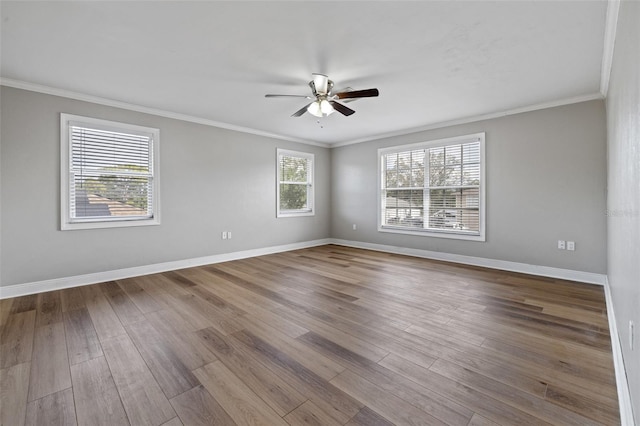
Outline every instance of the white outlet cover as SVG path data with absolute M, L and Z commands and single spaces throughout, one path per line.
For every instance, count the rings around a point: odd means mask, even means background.
M 634 348 L 634 323 L 633 321 L 629 321 L 629 344 L 630 350 L 633 350 Z

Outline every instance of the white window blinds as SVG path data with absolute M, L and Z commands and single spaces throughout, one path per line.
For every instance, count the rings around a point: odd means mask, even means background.
M 380 227 L 384 230 L 416 231 L 420 233 L 452 234 L 471 236 L 481 236 L 484 230 L 483 197 L 483 153 L 484 134 L 449 140 L 444 140 L 404 147 L 391 148 L 382 150 L 380 155 L 381 173 L 381 185 L 380 200 L 381 204 Z
M 67 120 L 68 141 L 68 187 L 62 189 L 68 193 L 67 203 L 68 211 L 67 224 L 82 223 L 137 221 L 151 220 L 157 214 L 156 209 L 154 146 L 157 141 L 158 129 L 147 129 L 116 123 L 103 124 L 103 120 Z

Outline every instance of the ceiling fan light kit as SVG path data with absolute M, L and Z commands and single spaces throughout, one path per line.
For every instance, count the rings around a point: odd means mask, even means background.
M 314 73 L 309 84 L 312 92 L 312 96 L 300 95 L 286 95 L 268 94 L 264 96 L 268 98 L 275 97 L 299 97 L 313 100 L 314 101 L 294 113 L 291 117 L 298 117 L 307 112 L 319 118 L 326 117 L 336 111 L 346 116 L 354 114 L 354 110 L 336 101 L 340 99 L 346 99 L 353 100 L 366 97 L 376 97 L 380 94 L 377 88 L 352 91 L 354 90 L 345 91 L 334 94 L 331 92 L 334 84 L 325 74 Z
M 325 98 L 314 101 L 307 107 L 307 112 L 315 116 L 320 118 L 325 117 L 332 114 L 335 110 L 331 103 Z

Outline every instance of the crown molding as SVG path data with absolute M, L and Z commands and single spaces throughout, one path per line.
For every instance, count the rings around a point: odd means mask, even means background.
M 601 73 L 600 92 L 604 98 L 607 96 L 610 77 L 614 52 L 620 4 L 620 0 L 609 0 L 607 3 L 607 8 L 605 26 L 603 53 L 601 68 Z
M 56 96 L 102 105 L 118 108 L 184 121 L 260 136 L 328 148 L 329 144 L 281 135 L 250 128 L 179 113 L 129 103 L 115 100 L 52 87 L 44 85 L 37 84 L 6 78 L 0 78 L 0 85 L 10 87 Z
M 590 94 L 556 100 L 492 113 L 467 117 L 459 119 L 435 123 L 419 127 L 381 134 L 375 136 L 330 144 L 331 149 L 332 148 L 350 145 L 404 135 L 430 130 L 492 119 L 528 112 L 588 101 L 602 99 L 604 98 L 602 94 L 598 92 Z
M 605 98 L 600 92 L 557 100 L 486 114 L 473 116 L 406 129 L 348 141 L 332 143 L 324 143 L 281 135 L 250 128 L 188 115 L 109 99 L 22 81 L 0 77 L 0 85 L 88 102 L 164 117 L 184 121 L 281 140 L 328 148 L 333 148 L 410 134 L 430 130 L 475 122 L 528 112 Z

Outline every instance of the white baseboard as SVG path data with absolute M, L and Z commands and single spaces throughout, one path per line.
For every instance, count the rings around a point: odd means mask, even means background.
M 217 263 L 288 251 L 329 244 L 331 239 L 321 239 L 311 241 L 254 249 L 195 258 L 148 265 L 101 272 L 33 282 L 0 287 L 0 299 L 15 297 L 61 289 L 80 286 L 133 277 Z
M 609 327 L 612 345 L 612 349 L 616 381 L 621 421 L 621 426 L 632 426 L 636 425 L 634 418 L 626 372 L 619 335 L 618 332 L 611 291 L 608 279 L 606 279 L 604 286 Z
M 569 280 L 593 284 L 605 285 L 605 275 L 557 268 L 447 253 L 393 246 L 338 239 L 328 238 L 304 242 L 254 249 L 222 254 L 141 266 L 74 276 L 0 287 L 0 299 L 8 298 L 85 285 L 186 268 L 229 261 L 311 247 L 328 244 L 333 244 L 432 259 L 542 276 Z
M 601 285 L 605 284 L 606 275 L 551 267 L 534 265 L 522 263 L 500 260 L 468 256 L 448 253 L 394 246 L 338 239 L 331 239 L 331 243 L 338 245 L 367 249 L 397 254 L 401 254 L 424 258 L 464 264 L 521 273 L 593 284 Z

